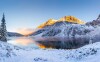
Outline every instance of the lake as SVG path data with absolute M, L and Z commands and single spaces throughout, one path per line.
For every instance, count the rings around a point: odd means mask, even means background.
M 9 42 L 7 43 L 10 43 L 18 46 L 22 46 L 27 47 L 25 46 L 31 47 L 29 46 L 36 48 L 49 48 L 62 49 L 73 49 L 81 47 L 89 43 L 89 40 L 87 39 L 82 38 L 78 38 L 70 37 L 72 38 L 62 37 L 12 37 L 8 39 L 11 39 L 7 41 Z
M 30 47 L 39 48 L 39 47 L 34 38 L 28 37 L 9 37 L 8 39 L 10 40 L 6 41 L 11 44 L 12 44 L 22 47 Z

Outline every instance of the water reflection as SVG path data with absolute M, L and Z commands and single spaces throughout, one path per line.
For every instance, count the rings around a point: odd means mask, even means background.
M 37 41 L 36 41 L 41 48 L 49 48 L 62 49 L 73 49 L 81 47 L 89 43 L 89 39 L 84 37 L 75 37 L 77 38 L 73 37 L 44 37 L 46 38 L 41 37 L 43 38 L 38 38 Z
M 19 38 L 15 40 L 15 43 L 18 44 L 25 45 L 26 46 L 35 42 L 33 39 L 29 38 Z
M 28 37 L 19 37 L 21 38 L 16 38 L 7 42 L 17 45 L 22 45 L 26 46 L 33 45 L 37 46 L 37 45 L 41 48 L 50 48 L 63 49 L 70 49 L 77 48 L 89 43 L 89 40 L 88 39 L 80 38 L 82 37 L 74 38 L 60 37 L 44 37 L 46 38 L 42 37 L 38 37 L 34 38 Z
M 20 37 L 16 38 L 10 38 L 12 39 L 7 42 L 13 44 L 17 45 L 28 46 L 29 45 L 36 44 L 36 41 L 34 39 L 25 37 Z

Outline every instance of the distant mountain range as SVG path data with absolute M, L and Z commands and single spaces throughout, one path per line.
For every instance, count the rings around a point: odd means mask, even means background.
M 24 35 L 14 32 L 7 32 L 7 35 L 10 37 L 17 37 L 22 36 Z

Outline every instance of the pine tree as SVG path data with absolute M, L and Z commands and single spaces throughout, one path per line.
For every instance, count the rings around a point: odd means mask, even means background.
M 0 34 L 0 40 L 6 42 L 7 42 L 7 37 L 6 39 L 7 33 L 5 20 L 5 15 L 3 13 L 3 17 L 1 21 Z

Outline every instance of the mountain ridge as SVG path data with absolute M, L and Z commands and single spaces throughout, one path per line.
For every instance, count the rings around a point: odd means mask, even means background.
M 87 22 L 86 25 L 90 25 L 95 26 L 100 25 L 100 13 L 98 17 L 96 17 L 98 18 L 90 22 Z
M 22 34 L 14 32 L 7 32 L 7 34 L 9 37 L 18 36 L 19 37 L 24 36 Z
M 66 21 L 66 22 L 78 24 L 85 24 L 85 22 L 80 20 L 80 19 L 77 18 L 73 16 L 65 16 L 63 17 L 58 20 L 53 19 L 49 19 L 49 20 L 39 25 L 38 28 L 44 28 L 44 27 L 52 25 L 58 22 Z

